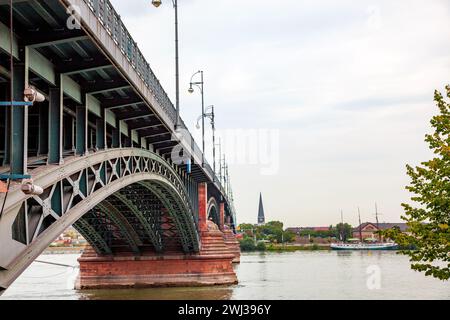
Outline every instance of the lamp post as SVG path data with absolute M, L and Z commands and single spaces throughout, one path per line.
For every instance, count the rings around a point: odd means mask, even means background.
M 202 117 L 201 115 L 202 121 L 202 167 L 204 166 L 205 160 L 204 162 L 205 146 L 205 142 L 204 135 L 205 137 L 204 120 L 205 109 L 204 104 L 204 86 L 203 71 L 198 71 L 192 75 L 190 83 L 190 86 L 188 90 L 189 93 L 193 93 L 194 91 L 193 85 L 197 86 L 200 90 L 202 99 Z M 200 74 L 200 81 L 194 82 L 193 79 L 197 74 Z
M 179 126 L 180 120 L 179 122 L 180 108 L 180 92 L 179 87 L 180 89 L 179 82 L 179 51 L 178 28 L 178 7 L 177 0 L 172 0 L 173 7 L 175 11 L 175 66 L 176 88 L 176 113 L 175 130 L 177 130 Z M 152 0 L 152 2 L 153 6 L 157 8 L 162 4 L 162 0 Z
M 204 118 L 209 118 L 211 122 L 212 129 L 213 147 L 213 167 L 214 175 L 216 172 L 216 151 L 215 146 L 216 148 L 215 139 L 215 120 L 214 105 L 211 105 L 206 108 L 204 113 L 197 119 L 197 123 L 196 126 L 198 130 L 200 127 L 199 123 L 200 119 L 204 120 Z M 203 147 L 205 143 L 204 140 L 204 128 L 203 129 Z M 203 125 L 204 126 L 204 121 L 202 121 Z M 207 111 L 212 110 L 209 112 Z M 204 154 L 204 149 L 203 152 Z
M 224 154 L 220 164 L 223 173 L 222 176 L 223 182 L 221 181 L 223 189 L 226 195 L 226 158 Z
M 222 153 L 221 144 L 221 139 L 219 136 L 219 143 L 217 145 L 219 148 L 219 181 L 221 184 L 222 180 L 222 172 L 221 157 Z

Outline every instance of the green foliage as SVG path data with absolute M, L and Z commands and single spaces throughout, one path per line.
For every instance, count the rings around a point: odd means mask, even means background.
M 295 239 L 296 234 L 290 231 L 284 231 L 283 236 L 284 242 L 293 242 Z
M 334 230 L 335 230 L 335 232 L 334 236 L 338 239 L 343 241 L 347 241 L 347 239 L 352 238 L 352 227 L 350 224 L 346 223 L 341 223 L 337 224 Z M 342 240 L 341 238 L 342 236 Z
M 269 227 L 277 229 L 283 229 L 283 225 L 284 225 L 282 222 L 278 221 L 271 221 L 269 222 L 264 225 L 265 227 Z
M 328 230 L 319 231 L 309 230 L 303 230 L 299 232 L 299 235 L 302 236 L 306 236 L 322 238 L 327 238 L 334 237 L 336 236 L 336 232 L 335 228 L 330 227 L 330 229 Z
M 264 242 L 262 241 L 260 241 L 257 243 L 256 250 L 260 251 L 264 251 L 266 250 L 266 246 Z
M 412 269 L 423 272 L 428 276 L 432 276 L 447 281 L 450 277 L 450 165 L 450 104 L 446 102 L 440 92 L 436 91 L 434 99 L 441 113 L 432 118 L 431 125 L 434 129 L 433 134 L 427 134 L 425 140 L 435 155 L 433 159 L 421 163 L 421 166 L 413 167 L 407 164 L 407 173 L 411 179 L 411 184 L 405 188 L 415 195 L 410 200 L 419 204 L 418 208 L 408 204 L 402 204 L 406 214 L 402 217 L 407 223 L 409 228 L 408 233 L 403 233 L 397 228 L 383 232 L 384 236 L 392 239 L 404 247 L 413 246 L 415 250 L 400 251 L 404 254 L 409 255 Z M 446 85 L 447 98 L 450 98 L 450 86 Z
M 254 226 L 252 224 L 244 223 L 242 224 L 240 224 L 238 228 L 240 228 L 238 229 L 242 231 L 245 230 L 251 230 Z
M 262 240 L 267 240 L 274 243 L 281 243 L 292 242 L 295 238 L 295 234 L 291 232 L 283 231 L 283 223 L 279 221 L 271 221 L 262 226 L 258 226 L 250 224 L 240 224 L 239 229 L 244 233 L 244 238 L 248 237 L 253 239 L 254 235 L 257 241 Z
M 240 240 L 240 247 L 242 251 L 253 251 L 257 248 L 256 247 L 253 240 L 250 238 L 245 238 L 242 240 Z
M 270 245 L 266 246 L 266 251 L 283 252 L 305 251 L 325 250 L 329 250 L 331 248 L 328 246 L 310 245 L 290 245 L 272 244 L 268 244 Z

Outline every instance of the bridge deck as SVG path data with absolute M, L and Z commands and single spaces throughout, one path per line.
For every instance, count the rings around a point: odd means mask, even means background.
M 96 127 L 96 117 L 106 118 L 106 142 L 110 147 L 113 143 L 112 129 L 118 129 L 121 133 L 121 145 L 144 147 L 155 151 L 169 160 L 174 147 L 180 142 L 192 158 L 192 174 L 197 180 L 213 182 L 219 192 L 226 196 L 223 188 L 208 163 L 202 164 L 201 151 L 181 119 L 181 125 L 186 134 L 181 140 L 173 135 L 176 115 L 173 105 L 125 26 L 109 1 L 97 0 L 45 0 L 43 1 L 14 1 L 14 14 L 15 45 L 28 48 L 29 64 L 29 82 L 48 96 L 50 88 L 61 84 L 64 88 L 64 112 L 75 117 L 77 105 L 84 104 L 89 108 L 88 125 L 93 131 Z M 8 81 L 7 54 L 10 48 L 5 41 L 0 47 L 1 67 L 0 81 Z M 7 31 L 9 8 L 0 1 L 0 18 L 2 37 L 7 38 Z M 67 29 L 74 21 L 68 14 L 71 7 L 78 9 L 80 13 L 81 29 Z M 43 160 L 41 147 L 36 143 L 35 149 L 29 148 L 27 156 L 32 160 L 29 165 L 34 167 L 36 156 Z M 63 156 L 69 156 L 75 152 L 74 142 L 66 144 Z M 90 149 L 96 148 L 95 141 L 88 141 Z M 23 54 L 17 49 L 16 56 L 20 59 Z M 180 166 L 179 170 L 186 171 L 186 166 Z M 36 112 L 30 112 L 31 117 Z M 7 171 L 7 167 L 0 170 Z

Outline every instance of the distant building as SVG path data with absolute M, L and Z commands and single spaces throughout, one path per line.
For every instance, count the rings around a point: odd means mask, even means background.
M 363 239 L 376 239 L 380 242 L 380 238 L 377 232 L 380 231 L 393 228 L 394 227 L 398 227 L 402 232 L 406 232 L 408 229 L 407 223 L 379 223 L 377 228 L 377 223 L 365 222 L 360 225 L 352 230 L 353 238 L 360 238 L 360 232 Z
M 263 205 L 262 198 L 262 194 L 260 193 L 259 205 L 258 212 L 258 216 L 257 221 L 258 225 L 264 225 L 265 223 L 265 215 Z

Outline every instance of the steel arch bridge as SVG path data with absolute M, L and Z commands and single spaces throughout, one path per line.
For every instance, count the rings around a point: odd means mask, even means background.
M 0 292 L 9 286 L 32 261 L 58 236 L 71 224 L 84 236 L 99 255 L 114 255 L 120 253 L 139 255 L 155 255 L 176 252 L 188 255 L 200 252 L 202 248 L 201 226 L 209 218 L 222 228 L 225 223 L 234 228 L 236 219 L 230 184 L 226 177 L 218 177 L 203 159 L 203 155 L 185 125 L 181 121 L 181 136 L 175 132 L 176 112 L 170 100 L 109 0 L 14 0 L 14 30 L 12 44 L 9 40 L 9 1 L 0 0 L 0 101 L 11 101 L 8 90 L 13 78 L 13 100 L 23 100 L 23 89 L 31 85 L 46 97 L 46 101 L 29 107 L 0 107 L 0 174 L 32 175 L 33 183 L 45 189 L 42 195 L 27 195 L 21 191 L 21 181 L 12 181 L 7 196 L 0 193 L 0 204 L 5 204 L 0 221 Z M 11 54 L 14 58 L 13 70 L 8 66 Z M 71 28 L 70 23 L 79 23 L 79 28 Z

